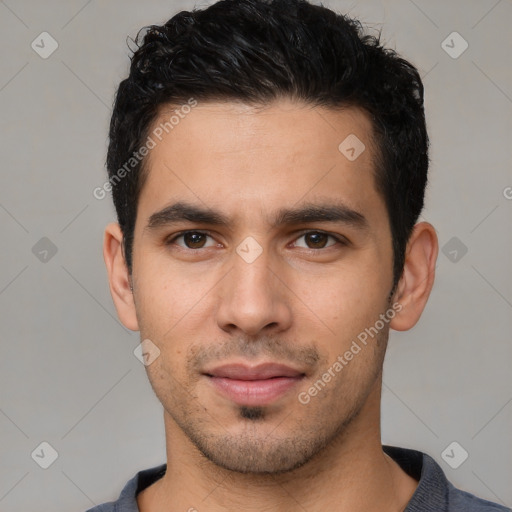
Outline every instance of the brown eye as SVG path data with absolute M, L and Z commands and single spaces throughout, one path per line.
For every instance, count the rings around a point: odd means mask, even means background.
M 202 232 L 194 231 L 188 231 L 176 236 L 168 241 L 167 244 L 170 245 L 175 244 L 183 248 L 188 249 L 200 249 L 210 247 L 215 245 L 215 243 L 211 236 L 206 233 Z M 208 241 L 209 238 L 212 241 Z
M 206 235 L 202 233 L 191 232 L 183 235 L 184 240 L 186 247 L 194 249 L 201 248 L 204 246 Z
M 305 235 L 305 239 L 307 244 L 310 248 L 321 248 L 325 247 L 326 244 L 329 237 L 329 236 L 324 233 L 309 233 Z
M 315 231 L 310 231 L 312 232 L 305 233 L 298 238 L 294 245 L 300 247 L 312 249 L 323 249 L 336 244 L 339 240 L 335 237 L 327 233 Z M 298 243 L 299 240 L 304 240 L 304 243 Z M 328 244 L 329 239 L 334 241 Z

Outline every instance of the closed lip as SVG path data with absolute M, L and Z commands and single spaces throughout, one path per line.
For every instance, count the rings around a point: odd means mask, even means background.
M 278 363 L 263 363 L 253 366 L 241 363 L 230 363 L 221 365 L 204 371 L 203 374 L 210 377 L 226 378 L 230 379 L 250 381 L 255 380 L 263 380 L 281 377 L 295 378 L 304 377 L 305 373 L 290 366 Z

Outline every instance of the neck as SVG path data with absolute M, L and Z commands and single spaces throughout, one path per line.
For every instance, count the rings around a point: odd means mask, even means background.
M 290 472 L 275 474 L 243 474 L 224 469 L 207 460 L 192 444 L 169 416 L 165 414 L 167 449 L 167 470 L 165 476 L 139 494 L 137 498 L 140 512 L 155 512 L 194 511 L 223 512 L 231 510 L 286 512 L 302 509 L 312 512 L 334 510 L 341 512 L 378 511 L 398 512 L 404 510 L 417 485 L 417 481 L 406 474 L 399 465 L 383 452 L 380 437 L 380 384 L 369 396 L 361 412 L 347 428 L 310 461 L 301 467 Z

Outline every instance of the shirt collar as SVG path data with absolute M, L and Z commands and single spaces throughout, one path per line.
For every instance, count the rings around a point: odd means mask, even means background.
M 444 473 L 439 465 L 428 455 L 419 451 L 386 445 L 382 445 L 383 451 L 397 462 L 404 471 L 419 482 L 418 486 L 415 491 L 404 512 L 422 512 L 428 509 L 436 510 L 436 512 L 443 512 L 448 510 L 448 488 L 449 484 Z M 115 504 L 114 512 L 139 512 L 136 499 L 137 494 L 165 475 L 167 464 L 158 466 L 138 472 L 132 479 L 127 482 Z

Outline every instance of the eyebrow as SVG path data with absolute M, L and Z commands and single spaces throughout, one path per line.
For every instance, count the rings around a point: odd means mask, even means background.
M 350 208 L 346 205 L 338 202 L 325 204 L 307 203 L 297 208 L 283 208 L 277 211 L 270 223 L 272 228 L 284 225 L 292 225 L 306 223 L 322 222 L 343 223 L 359 229 L 367 229 L 369 225 L 365 216 L 359 212 Z M 229 217 L 218 211 L 180 201 L 166 207 L 150 216 L 148 223 L 144 229 L 153 230 L 165 226 L 185 221 L 220 226 L 229 227 L 232 223 Z

